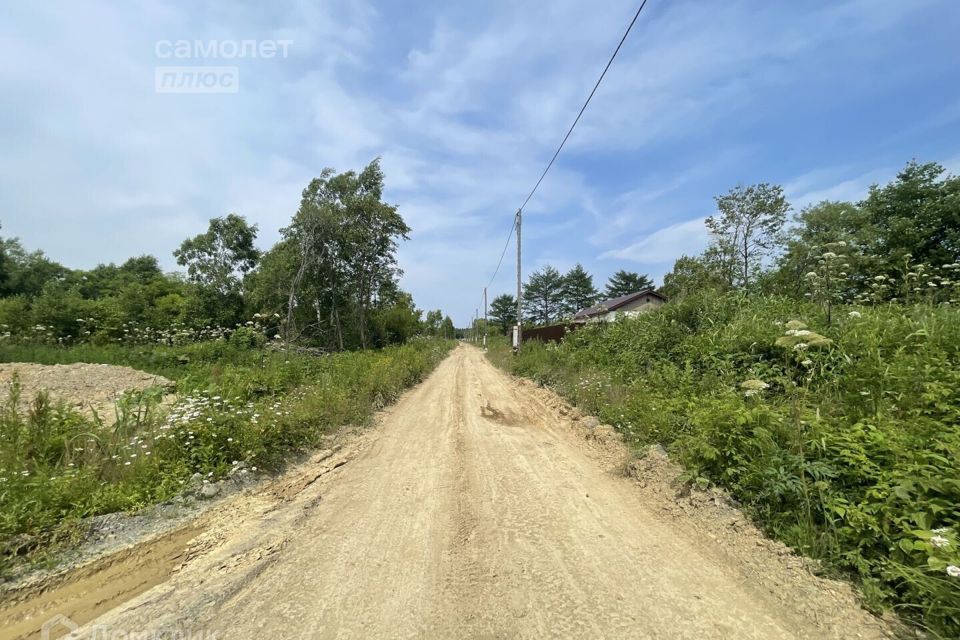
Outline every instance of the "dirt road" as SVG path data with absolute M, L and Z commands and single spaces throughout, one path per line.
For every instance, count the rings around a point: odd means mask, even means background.
M 851 603 L 832 596 L 820 603 L 817 593 L 830 583 L 806 575 L 808 591 L 786 593 L 797 581 L 772 575 L 762 579 L 732 562 L 722 539 L 712 539 L 664 512 L 586 443 L 542 397 L 493 368 L 478 350 L 462 345 L 421 385 L 407 394 L 372 428 L 339 453 L 322 455 L 260 494 L 242 498 L 223 508 L 184 556 L 190 558 L 166 580 L 87 624 L 83 632 L 91 636 L 95 626 L 116 632 L 168 629 L 216 633 L 221 638 L 778 638 L 881 637 L 881 624 Z M 771 573 L 783 564 L 770 561 Z

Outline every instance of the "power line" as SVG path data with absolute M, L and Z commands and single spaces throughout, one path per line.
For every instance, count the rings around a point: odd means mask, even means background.
M 553 156 L 544 170 L 540 177 L 520 208 L 521 211 L 529 202 L 552 166 L 572 133 L 593 97 L 629 34 L 647 3 L 647 0 L 643 0 L 641 4 L 603 70 L 594 86 Z
M 504 247 L 496 267 L 487 287 L 492 286 L 501 266 L 514 231 L 517 227 L 523 208 L 528 204 L 555 162 L 592 99 L 646 5 L 648 0 L 642 0 L 640 5 L 588 96 L 549 162 L 532 189 L 515 215 Z
M 499 260 L 496 268 L 487 286 L 489 288 L 493 283 L 499 271 L 513 235 L 513 232 L 516 227 L 516 216 L 515 216 Z

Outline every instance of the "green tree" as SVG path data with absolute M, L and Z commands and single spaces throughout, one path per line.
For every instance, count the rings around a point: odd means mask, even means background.
M 960 261 L 960 177 L 945 174 L 945 168 L 936 163 L 919 164 L 912 160 L 897 176 L 895 180 L 883 187 L 872 186 L 868 196 L 861 205 L 878 231 L 874 253 L 886 257 L 891 264 L 900 263 L 907 254 L 912 255 L 912 261 L 937 267 Z
M 58 263 L 49 259 L 42 251 L 27 252 L 17 238 L 9 238 L 2 241 L 2 252 L 4 256 L 6 273 L 6 280 L 3 295 L 22 295 L 32 298 L 40 295 L 45 286 L 48 282 L 65 278 L 70 271 Z
M 257 227 L 249 224 L 242 216 L 231 214 L 225 217 L 211 219 L 206 232 L 184 241 L 174 254 L 179 265 L 187 267 L 188 278 L 195 285 L 190 288 L 184 311 L 196 325 L 209 325 L 230 326 L 243 320 L 244 304 L 241 277 L 255 267 L 259 258 L 259 252 L 254 245 Z
M 418 333 L 421 325 L 421 311 L 417 310 L 410 294 L 398 290 L 391 301 L 377 307 L 373 315 L 373 337 L 377 346 L 382 347 L 392 344 L 402 344 Z
M 234 214 L 228 216 L 210 219 L 207 232 L 184 241 L 174 253 L 178 264 L 187 268 L 189 278 L 195 283 L 211 288 L 224 295 L 236 293 L 240 290 L 240 277 L 255 267 L 259 257 L 259 252 L 254 245 L 258 226 L 248 224 L 244 217 Z
M 548 265 L 531 274 L 524 286 L 524 310 L 530 320 L 537 324 L 548 324 L 559 317 L 563 309 L 563 293 L 564 277 L 553 267 Z
M 456 330 L 453 321 L 449 316 L 445 316 L 441 324 L 438 335 L 446 339 L 454 339 L 456 336 Z
M 514 296 L 507 294 L 502 294 L 495 297 L 492 301 L 490 307 L 490 318 L 495 325 L 500 327 L 504 335 L 508 335 L 512 327 L 517 323 L 516 300 Z
M 119 267 L 119 272 L 141 283 L 146 283 L 162 277 L 163 273 L 156 257 L 149 255 L 143 255 L 130 258 Z
M 876 242 L 876 229 L 870 222 L 868 212 L 852 203 L 823 201 L 817 204 L 806 207 L 794 217 L 794 223 L 788 231 L 785 250 L 777 260 L 775 270 L 764 279 L 764 288 L 769 292 L 801 297 L 806 288 L 806 274 L 817 270 L 826 246 L 843 242 L 845 260 L 837 275 L 845 279 L 851 289 L 862 288 L 867 280 L 878 271 L 879 259 L 869 257 L 868 252 Z
M 444 317 L 441 310 L 428 311 L 426 315 L 424 324 L 426 332 L 430 335 L 438 335 Z
M 782 240 L 781 233 L 790 207 L 780 186 L 762 183 L 755 185 L 735 187 L 726 194 L 715 198 L 718 214 L 706 218 L 706 224 L 711 234 L 713 245 L 718 253 L 723 271 L 732 286 L 749 291 L 753 281 L 759 274 L 763 261 Z
M 579 310 L 592 306 L 597 299 L 598 293 L 594 286 L 592 276 L 578 263 L 563 276 L 562 293 L 562 312 L 566 315 L 573 315 Z
M 394 206 L 382 202 L 384 179 L 379 160 L 375 159 L 359 173 L 351 171 L 339 174 L 327 168 L 303 190 L 300 208 L 289 226 L 282 230 L 283 238 L 296 248 L 287 291 L 287 332 L 295 336 L 307 330 L 340 350 L 355 343 L 363 348 L 370 344 L 371 314 L 387 303 L 401 273 L 396 262 L 396 252 L 399 240 L 408 238 L 409 228 Z M 303 327 L 295 330 L 298 317 Z
M 720 265 L 720 259 L 715 251 L 708 250 L 703 255 L 694 257 L 684 255 L 676 260 L 671 271 L 664 275 L 661 293 L 669 299 L 674 300 L 680 300 L 691 295 L 705 293 L 711 291 L 721 291 L 729 288 L 728 280 Z
M 624 270 L 619 270 L 610 277 L 606 285 L 604 295 L 609 299 L 615 298 L 648 289 L 653 288 L 653 282 L 648 275 Z

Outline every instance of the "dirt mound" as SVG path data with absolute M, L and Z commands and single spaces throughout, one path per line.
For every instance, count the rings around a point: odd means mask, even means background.
M 19 378 L 21 389 L 18 410 L 26 411 L 40 391 L 46 390 L 52 399 L 92 417 L 94 412 L 107 424 L 112 423 L 116 417 L 115 403 L 126 391 L 138 391 L 157 386 L 172 390 L 174 383 L 164 377 L 137 370 L 129 367 L 101 364 L 78 363 L 63 365 L 45 365 L 30 363 L 0 363 L 0 401 L 6 401 L 15 375 Z

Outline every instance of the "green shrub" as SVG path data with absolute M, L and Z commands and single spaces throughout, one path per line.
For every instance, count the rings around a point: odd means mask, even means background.
M 894 606 L 902 615 L 947 638 L 960 636 L 960 575 L 960 554 L 957 550 L 960 515 L 960 312 L 951 307 L 922 305 L 833 308 L 833 323 L 827 327 L 821 307 L 776 297 L 751 298 L 730 294 L 683 300 L 636 319 L 588 327 L 568 335 L 560 346 L 526 344 L 518 357 L 511 357 L 504 344 L 491 350 L 491 358 L 500 365 L 551 386 L 576 404 L 614 425 L 636 446 L 662 442 L 685 467 L 688 480 L 719 485 L 730 490 L 768 533 L 858 579 L 871 607 Z
M 135 509 L 166 499 L 181 491 L 194 473 L 219 479 L 240 461 L 255 469 L 278 470 L 292 454 L 316 446 L 327 429 L 340 425 L 365 423 L 375 410 L 392 401 L 405 389 L 422 379 L 447 354 L 452 342 L 419 340 L 378 351 L 346 352 L 318 358 L 250 348 L 256 333 L 239 331 L 230 339 L 174 347 L 83 344 L 68 348 L 46 345 L 0 344 L 0 361 L 31 361 L 47 363 L 94 362 L 129 365 L 169 377 L 177 381 L 178 400 L 171 410 L 160 410 L 161 388 L 125 396 L 117 405 L 118 422 L 108 427 L 39 395 L 26 413 L 16 410 L 20 387 L 15 384 L 0 408 L 0 568 L 16 553 L 49 546 L 63 538 L 81 518 L 114 511 Z

